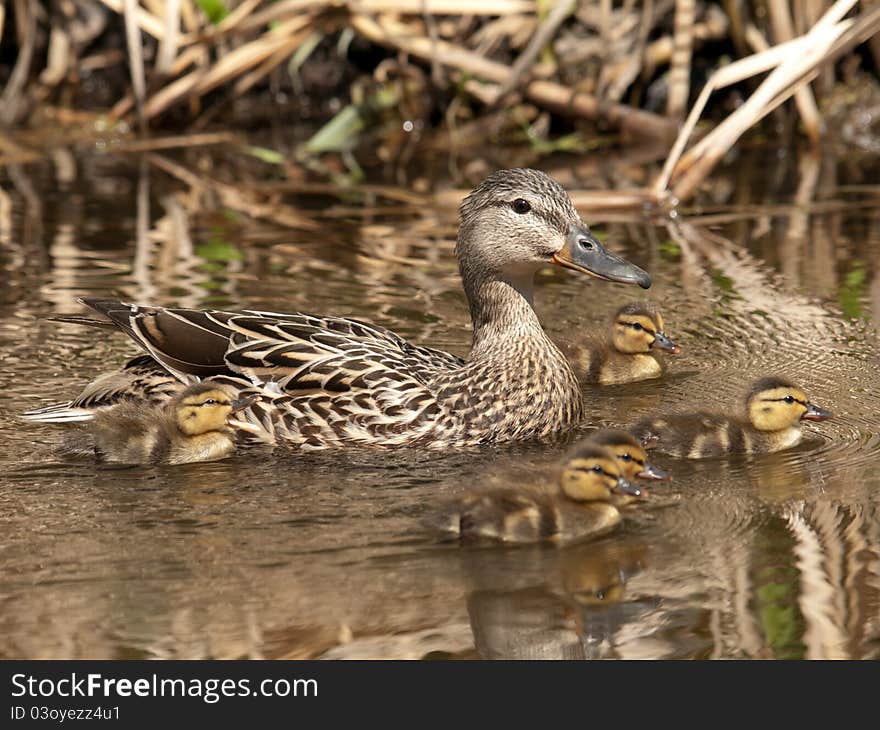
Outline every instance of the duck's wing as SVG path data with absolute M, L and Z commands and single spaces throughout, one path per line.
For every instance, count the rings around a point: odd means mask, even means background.
M 254 311 L 230 312 L 142 307 L 106 300 L 84 301 L 116 323 L 171 372 L 211 377 L 243 377 L 265 394 L 260 403 L 235 417 L 267 430 L 273 428 L 275 438 L 316 447 L 347 443 L 414 443 L 442 414 L 428 382 L 442 369 L 460 366 L 460 358 L 435 350 L 415 347 L 387 329 L 352 319 Z
M 327 342 L 332 347 L 355 348 L 359 345 L 393 353 L 402 360 L 401 367 L 425 377 L 439 369 L 459 367 L 463 362 L 461 358 L 432 348 L 414 346 L 389 329 L 351 318 L 317 316 L 303 313 L 282 313 L 254 310 L 236 312 L 140 306 L 109 299 L 81 299 L 80 301 L 101 314 L 130 336 L 172 373 L 205 376 L 238 373 L 248 374 L 247 367 L 275 367 L 271 361 L 276 355 L 282 359 L 298 350 L 304 356 L 311 349 L 323 350 Z
M 86 386 L 76 398 L 70 401 L 54 404 L 24 413 L 21 417 L 32 422 L 57 423 L 90 421 L 98 410 L 124 402 L 135 402 L 144 406 L 154 406 L 165 402 L 188 384 L 175 377 L 149 355 L 141 355 L 127 361 L 120 369 L 100 376 Z

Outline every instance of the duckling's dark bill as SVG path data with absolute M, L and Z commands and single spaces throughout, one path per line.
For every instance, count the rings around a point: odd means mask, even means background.
M 612 490 L 614 493 L 624 495 L 640 498 L 647 496 L 647 492 L 644 488 L 638 487 L 622 477 L 620 477 L 616 486 Z
M 679 354 L 681 349 L 679 345 L 670 340 L 663 332 L 656 332 L 654 341 L 651 346 L 657 348 L 674 355 Z
M 823 421 L 831 419 L 833 417 L 833 413 L 811 403 L 807 403 L 807 410 L 801 418 L 802 420 L 817 421 Z
M 574 226 L 570 229 L 565 246 L 552 256 L 552 260 L 555 264 L 608 281 L 637 284 L 647 290 L 652 284 L 649 274 L 633 264 L 610 252 L 584 228 Z

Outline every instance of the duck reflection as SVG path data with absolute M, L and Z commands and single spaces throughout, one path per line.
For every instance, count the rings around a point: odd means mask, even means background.
M 616 631 L 640 612 L 638 603 L 629 605 L 624 601 L 627 581 L 646 566 L 648 551 L 647 543 L 617 540 L 573 546 L 562 550 L 531 549 L 466 551 L 463 560 L 471 589 L 466 602 L 476 649 L 480 657 L 498 659 L 589 659 L 613 656 Z

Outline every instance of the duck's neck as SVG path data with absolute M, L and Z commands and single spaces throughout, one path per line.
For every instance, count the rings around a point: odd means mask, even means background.
M 463 283 L 469 302 L 473 326 L 473 339 L 471 359 L 476 360 L 502 353 L 509 353 L 511 341 L 525 342 L 534 341 L 543 346 L 549 340 L 544 332 L 533 306 L 533 271 L 478 276 Z

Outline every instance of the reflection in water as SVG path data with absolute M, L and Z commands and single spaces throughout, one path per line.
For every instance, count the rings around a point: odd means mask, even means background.
M 872 323 L 880 309 L 880 287 L 874 264 L 880 233 L 876 190 L 851 185 L 877 178 L 875 161 L 791 155 L 774 161 L 773 177 L 754 173 L 762 152 L 745 150 L 739 167 L 717 175 L 704 210 L 681 221 L 653 221 L 637 215 L 595 221 L 612 246 L 657 275 L 648 297 L 662 304 L 668 329 L 684 349 L 664 380 L 585 390 L 592 425 L 626 425 L 647 414 L 705 407 L 731 409 L 752 379 L 775 372 L 795 379 L 838 415 L 788 453 L 691 463 L 658 458 L 675 476 L 611 538 L 566 549 L 454 547 L 436 544 L 418 528 L 437 503 L 488 480 L 509 484 L 547 470 L 571 440 L 444 453 L 242 454 L 222 462 L 175 467 L 110 468 L 57 452 L 65 437 L 59 428 L 21 424 L 14 414 L 62 398 L 133 351 L 128 341 L 46 321 L 52 314 L 78 312 L 75 297 L 87 294 L 169 304 L 316 311 L 370 319 L 426 344 L 464 354 L 469 347 L 468 318 L 452 253 L 456 217 L 408 190 L 368 185 L 343 194 L 294 181 L 267 181 L 244 190 L 246 171 L 195 149 L 176 156 L 123 159 L 59 149 L 47 163 L 9 166 L 0 171 L 0 387 L 3 391 L 0 502 L 0 657 L 299 658 L 317 657 L 877 658 L 880 642 L 880 484 L 872 468 L 880 447 L 878 347 Z M 548 272 L 538 282 L 537 307 L 551 335 L 603 331 L 612 312 L 635 294 L 629 289 Z M 593 161 L 554 170 L 568 184 L 598 175 Z M 613 178 L 638 181 L 639 165 L 632 164 Z

